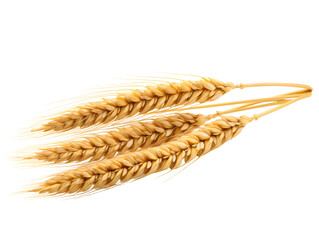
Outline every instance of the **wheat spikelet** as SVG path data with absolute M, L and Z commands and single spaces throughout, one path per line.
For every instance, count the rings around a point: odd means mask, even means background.
M 199 157 L 220 146 L 227 141 L 235 137 L 250 120 L 247 116 L 243 116 L 239 118 L 233 117 L 225 117 L 207 124 L 192 132 L 156 147 L 144 149 L 136 152 L 132 152 L 97 162 L 87 164 L 75 169 L 64 172 L 53 177 L 30 191 L 42 194 L 47 194 L 51 195 L 68 193 L 69 194 L 107 188 L 157 172 L 165 170 L 169 168 L 174 169 L 183 164 L 187 163 L 196 157 Z
M 89 159 L 93 161 L 103 158 L 109 158 L 128 151 L 135 151 L 140 148 L 144 148 L 158 145 L 172 137 L 185 132 L 193 130 L 207 121 L 210 117 L 199 114 L 185 113 L 178 113 L 156 118 L 151 121 L 141 121 L 128 127 L 123 127 L 103 134 L 85 138 L 83 140 L 66 142 L 58 146 L 43 149 L 27 159 L 36 159 L 52 163 L 69 162 L 80 162 Z
M 157 109 L 162 109 L 171 107 L 205 102 L 214 100 L 218 98 L 235 87 L 232 83 L 224 83 L 214 79 L 201 77 L 200 81 L 184 81 L 180 82 L 164 83 L 153 86 L 148 86 L 143 90 L 134 90 L 131 92 L 118 94 L 116 98 L 112 99 L 103 99 L 103 101 L 92 102 L 78 107 L 50 120 L 34 131 L 64 131 L 79 127 L 83 128 L 102 123 L 106 123 L 132 116 L 139 113 L 142 114 Z

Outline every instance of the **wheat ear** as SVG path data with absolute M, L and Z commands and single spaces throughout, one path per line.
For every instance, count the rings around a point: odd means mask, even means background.
M 239 117 L 227 117 L 223 116 L 222 118 L 207 124 L 192 132 L 182 136 L 172 141 L 168 142 L 156 147 L 144 149 L 136 152 L 132 152 L 115 157 L 111 159 L 107 159 L 92 163 L 87 164 L 75 169 L 64 172 L 53 177 L 30 191 L 37 192 L 41 194 L 57 194 L 83 192 L 111 187 L 115 185 L 168 169 L 174 169 L 190 161 L 196 157 L 199 157 L 220 146 L 227 141 L 238 135 L 244 126 L 249 122 L 250 118 L 245 116 Z
M 101 123 L 106 123 L 132 116 L 139 113 L 145 113 L 157 109 L 164 109 L 175 106 L 187 105 L 197 103 L 201 103 L 214 100 L 218 98 L 235 87 L 232 83 L 224 83 L 214 79 L 201 77 L 199 81 L 184 81 L 180 82 L 164 83 L 152 86 L 148 86 L 143 90 L 135 90 L 126 94 L 122 93 L 117 95 L 116 99 L 103 99 L 103 101 L 94 102 L 78 107 L 52 119 L 33 131 L 64 131 L 79 127 L 87 127 Z
M 102 158 L 109 158 L 128 151 L 135 151 L 140 148 L 144 148 L 158 145 L 168 140 L 172 137 L 178 135 L 187 131 L 191 131 L 203 124 L 211 118 L 200 114 L 184 113 L 177 113 L 166 116 L 159 117 L 149 121 L 141 121 L 126 127 L 117 128 L 116 130 L 110 131 L 105 134 L 96 135 L 92 137 L 87 137 L 82 140 L 66 142 L 58 146 L 45 148 L 26 159 L 36 159 L 53 163 L 58 163 L 62 162 L 66 163 L 71 162 L 80 162 L 89 159 L 93 162 Z

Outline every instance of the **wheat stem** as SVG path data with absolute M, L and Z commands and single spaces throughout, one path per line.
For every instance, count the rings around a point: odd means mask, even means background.
M 311 87 L 308 85 L 303 84 L 287 83 L 278 83 L 267 82 L 263 83 L 254 83 L 244 84 L 242 83 L 238 85 L 237 86 L 242 89 L 244 88 L 253 87 L 277 87 L 275 86 L 284 87 L 289 87 L 304 88 L 304 89 L 312 91 L 312 87 Z

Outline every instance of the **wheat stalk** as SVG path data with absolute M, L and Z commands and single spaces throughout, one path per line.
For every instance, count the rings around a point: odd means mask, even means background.
M 64 131 L 79 127 L 88 127 L 97 124 L 110 122 L 132 116 L 139 113 L 142 114 L 157 109 L 166 109 L 175 106 L 187 105 L 197 103 L 201 103 L 214 100 L 218 98 L 235 87 L 240 87 L 230 83 L 224 83 L 214 79 L 201 77 L 199 81 L 184 81 L 180 82 L 164 83 L 152 86 L 148 86 L 143 90 L 134 90 L 128 93 L 119 93 L 115 99 L 102 99 L 104 100 L 90 103 L 80 106 L 61 115 L 53 118 L 38 128 L 32 131 Z
M 110 187 L 157 172 L 165 170 L 169 168 L 174 169 L 189 162 L 194 158 L 199 157 L 220 146 L 227 141 L 239 134 L 242 129 L 251 119 L 245 116 L 237 117 L 224 116 L 220 119 L 209 123 L 190 133 L 184 135 L 172 141 L 163 144 L 159 146 L 140 150 L 136 152 L 132 152 L 97 162 L 87 164 L 80 167 L 57 175 L 48 180 L 31 190 L 33 192 L 50 195 L 67 193 L 70 194 L 78 192 L 86 192 L 90 190 L 95 190 Z
M 109 158 L 128 151 L 135 151 L 140 148 L 144 148 L 158 145 L 170 139 L 171 137 L 193 130 L 208 120 L 209 120 L 210 116 L 204 116 L 200 114 L 184 113 L 178 113 L 156 118 L 151 121 L 141 121 L 126 127 L 117 128 L 116 130 L 110 131 L 105 134 L 101 134 L 85 138 L 82 140 L 66 142 L 54 147 L 45 148 L 26 159 L 36 159 L 48 162 L 55 163 L 66 162 L 64 163 L 75 162 L 80 162 L 89 159 L 93 162 L 102 158 Z

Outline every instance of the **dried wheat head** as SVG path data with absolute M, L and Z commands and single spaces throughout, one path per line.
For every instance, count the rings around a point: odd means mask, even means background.
M 130 151 L 136 151 L 137 149 L 149 147 L 158 145 L 177 135 L 193 130 L 206 122 L 210 117 L 199 114 L 185 113 L 176 113 L 165 116 L 161 116 L 152 120 L 138 122 L 127 127 L 120 127 L 115 130 L 109 131 L 104 134 L 100 134 L 87 137 L 82 140 L 64 142 L 53 147 L 44 148 L 26 159 L 36 159 L 47 162 L 56 163 L 62 163 L 81 162 L 88 159 L 95 161 L 104 158 L 108 158 Z
M 130 92 L 118 94 L 116 98 L 112 99 L 103 99 L 102 101 L 92 102 L 75 108 L 62 114 L 62 115 L 55 117 L 33 131 L 66 131 L 78 127 L 85 128 L 97 124 L 106 123 L 139 114 L 146 113 L 153 110 L 164 109 L 175 106 L 188 105 L 196 103 L 202 103 L 208 101 L 212 101 L 218 98 L 235 87 L 232 83 L 224 83 L 214 79 L 201 77 L 199 81 L 185 81 L 159 84 L 153 86 L 151 85 L 142 90 L 134 90 Z

